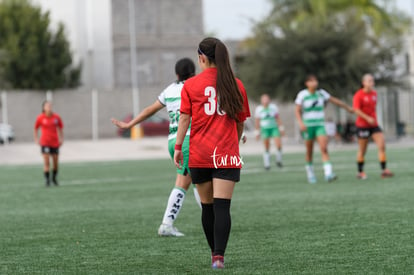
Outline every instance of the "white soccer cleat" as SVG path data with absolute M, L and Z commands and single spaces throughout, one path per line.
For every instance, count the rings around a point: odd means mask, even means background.
M 337 177 L 333 172 L 332 174 L 325 176 L 325 180 L 328 182 L 332 182 L 336 180 L 337 178 Z
M 317 182 L 317 180 L 315 176 L 313 174 L 312 176 L 308 176 L 308 183 L 312 184 L 316 184 Z
M 184 236 L 184 234 L 178 231 L 177 228 L 173 227 L 172 225 L 162 224 L 161 224 L 158 230 L 158 235 L 161 236 L 167 236 L 180 237 Z

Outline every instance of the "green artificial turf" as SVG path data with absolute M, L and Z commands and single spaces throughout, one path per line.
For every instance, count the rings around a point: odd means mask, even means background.
M 0 166 L 0 274 L 203 274 L 211 272 L 209 248 L 203 234 L 200 219 L 200 210 L 196 204 L 192 192 L 188 192 L 184 207 L 175 225 L 187 235 L 182 238 L 157 237 L 157 230 L 162 218 L 169 193 L 175 181 L 175 171 L 170 160 L 152 160 L 92 163 L 62 164 L 60 172 L 60 187 L 44 188 L 41 166 Z M 324 183 L 319 154 L 315 158 L 315 168 L 319 181 L 316 185 L 306 184 L 303 154 L 288 154 L 284 156 L 284 167 L 281 171 L 275 166 L 268 172 L 262 168 L 261 156 L 246 156 L 241 182 L 237 184 L 232 204 L 232 230 L 226 254 L 226 274 L 414 274 L 414 148 L 389 149 L 389 168 L 397 174 L 393 179 L 381 179 L 375 150 L 370 149 L 366 162 L 367 181 L 356 181 L 355 151 L 335 152 L 331 153 L 334 170 L 340 178 L 334 183 Z

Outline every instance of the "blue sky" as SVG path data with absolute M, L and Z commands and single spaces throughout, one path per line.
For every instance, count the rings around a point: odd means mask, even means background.
M 251 32 L 252 20 L 258 21 L 267 15 L 271 6 L 268 0 L 203 0 L 204 16 L 204 24 L 206 33 L 212 33 L 222 39 L 241 39 L 247 37 Z M 396 7 L 410 14 L 414 17 L 414 0 L 395 0 Z

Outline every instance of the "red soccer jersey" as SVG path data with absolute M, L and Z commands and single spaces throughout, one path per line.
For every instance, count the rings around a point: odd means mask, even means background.
M 375 120 L 375 124 L 369 124 L 366 120 L 359 116 L 357 117 L 356 122 L 356 126 L 362 128 L 366 128 L 377 127 L 378 125 L 376 112 L 377 96 L 377 92 L 373 90 L 369 92 L 365 92 L 362 88 L 355 93 L 355 94 L 353 98 L 353 107 L 354 109 L 358 109 L 367 115 L 374 118 Z
M 35 128 L 36 130 L 41 129 L 40 146 L 56 147 L 54 148 L 59 147 L 59 142 L 58 131 L 57 133 L 58 128 L 62 129 L 63 128 L 63 124 L 61 119 L 59 115 L 54 113 L 50 116 L 48 116 L 43 113 L 37 117 L 35 124 Z
M 190 115 L 192 119 L 191 123 L 190 146 L 189 167 L 196 168 L 241 168 L 242 162 L 239 153 L 239 144 L 237 132 L 236 121 L 230 118 L 226 115 L 218 112 L 219 108 L 217 107 L 216 90 L 217 68 L 209 68 L 193 78 L 188 79 L 185 83 L 181 93 L 181 103 L 180 112 Z M 247 117 L 251 117 L 246 92 L 241 81 L 237 79 L 236 80 L 244 101 L 244 107 L 242 112 L 238 114 L 238 120 L 241 122 L 245 121 Z

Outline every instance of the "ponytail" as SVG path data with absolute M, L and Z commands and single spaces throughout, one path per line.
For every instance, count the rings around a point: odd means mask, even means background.
M 223 111 L 231 118 L 237 120 L 237 114 L 243 110 L 243 98 L 238 87 L 235 77 L 230 65 L 229 56 L 226 46 L 219 40 L 215 38 L 206 38 L 199 44 L 199 53 L 204 54 L 208 58 L 210 63 L 214 63 L 217 68 L 217 74 L 216 89 L 218 106 L 220 106 L 221 111 Z

